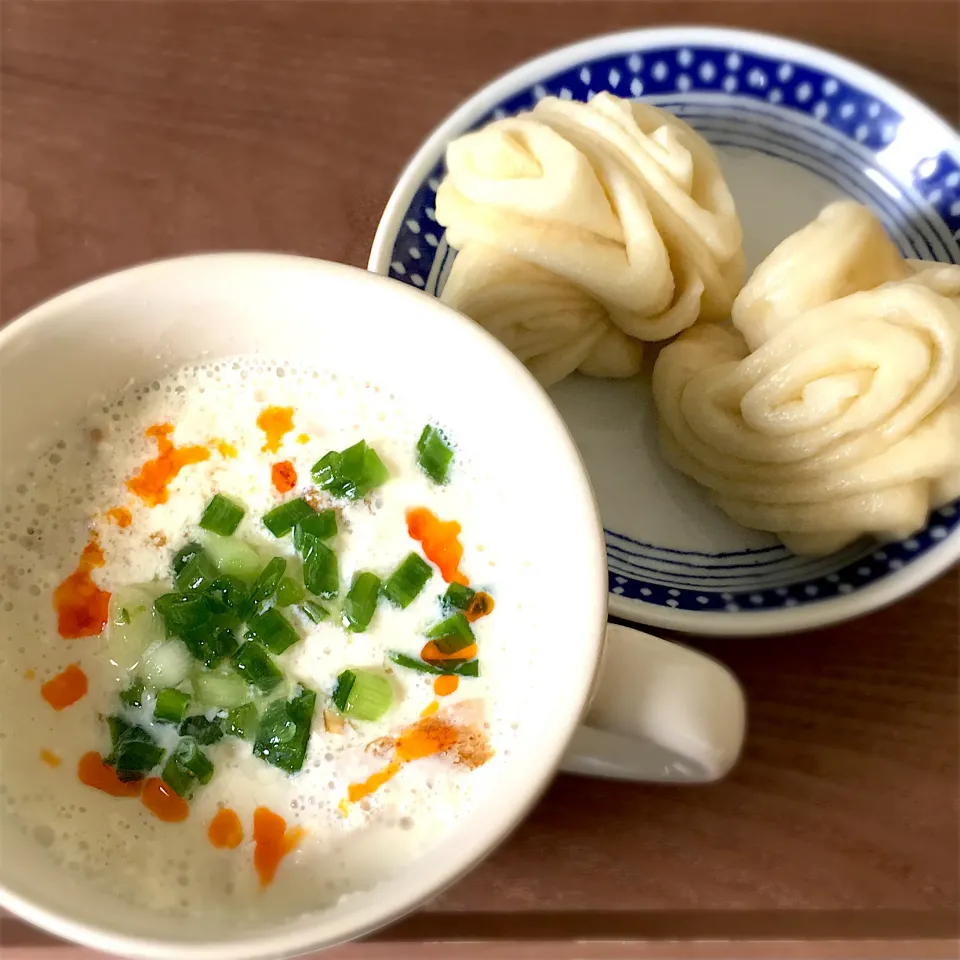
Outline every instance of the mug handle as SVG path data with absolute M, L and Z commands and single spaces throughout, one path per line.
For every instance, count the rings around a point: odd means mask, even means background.
M 745 697 L 733 674 L 715 660 L 688 648 L 618 624 L 608 624 L 605 649 L 594 697 L 582 725 L 573 736 L 560 767 L 565 772 L 598 777 L 651 782 L 706 783 L 723 777 L 737 761 L 744 739 L 746 716 Z

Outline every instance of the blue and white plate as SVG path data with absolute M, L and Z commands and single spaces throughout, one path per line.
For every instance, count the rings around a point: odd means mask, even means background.
M 432 210 L 447 142 L 463 132 L 526 109 L 546 94 L 583 101 L 600 91 L 639 98 L 675 112 L 700 131 L 716 148 L 743 221 L 748 271 L 782 239 L 815 217 L 826 203 L 847 196 L 871 206 L 907 257 L 960 263 L 960 138 L 946 123 L 910 95 L 870 71 L 819 49 L 767 35 L 711 28 L 663 28 L 605 36 L 560 49 L 522 65 L 476 93 L 437 128 L 405 168 L 379 224 L 368 268 L 438 295 L 454 258 Z M 717 511 L 693 483 L 675 473 L 659 458 L 648 374 L 629 381 L 600 381 L 574 375 L 549 391 L 580 447 L 594 483 L 606 529 L 612 613 L 642 623 L 696 633 L 773 633 L 821 626 L 882 606 L 921 586 L 960 558 L 960 504 L 937 510 L 926 529 L 907 541 L 882 546 L 866 540 L 828 558 L 796 558 L 771 536 L 740 528 Z

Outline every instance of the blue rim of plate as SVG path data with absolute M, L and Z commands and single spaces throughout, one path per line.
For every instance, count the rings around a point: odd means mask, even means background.
M 434 214 L 435 193 L 443 173 L 443 146 L 455 135 L 532 107 L 544 95 L 585 101 L 600 91 L 642 98 L 676 112 L 718 146 L 743 147 L 795 163 L 872 208 L 906 257 L 960 263 L 960 140 L 945 122 L 909 94 L 875 74 L 826 51 L 769 35 L 724 29 L 676 27 L 612 34 L 557 50 L 522 65 L 477 93 L 437 128 L 404 171 L 378 227 L 367 268 L 436 295 L 453 259 Z M 960 553 L 960 504 L 960 500 L 933 512 L 925 529 L 905 541 L 880 545 L 864 541 L 829 559 L 796 558 L 779 546 L 722 554 L 670 550 L 606 530 L 612 612 L 643 622 L 680 629 L 697 629 L 712 620 L 709 632 L 761 632 L 788 610 L 794 630 L 842 619 L 885 604 L 917 588 L 950 565 Z

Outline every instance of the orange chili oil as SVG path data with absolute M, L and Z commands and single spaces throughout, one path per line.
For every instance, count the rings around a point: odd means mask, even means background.
M 254 864 L 261 886 L 268 886 L 273 880 L 281 862 L 299 843 L 304 833 L 302 828 L 296 827 L 288 830 L 284 818 L 264 807 L 257 807 L 253 814 Z
M 143 788 L 143 781 L 139 780 L 127 782 L 120 780 L 114 768 L 104 763 L 100 754 L 95 751 L 90 751 L 82 756 L 78 765 L 78 778 L 85 785 L 102 791 L 114 797 L 136 797 L 140 795 Z
M 95 537 L 91 537 L 81 554 L 77 569 L 54 590 L 53 603 L 58 619 L 58 632 L 62 638 L 71 639 L 100 635 L 107 621 L 110 593 L 99 589 L 90 576 L 91 570 L 104 566 L 104 555 Z
M 41 686 L 41 694 L 43 698 L 54 709 L 58 711 L 62 710 L 81 699 L 88 692 L 88 679 L 83 670 L 76 664 L 71 664 L 62 671 Z
M 474 622 L 479 619 L 490 614 L 494 608 L 494 601 L 491 595 L 481 591 L 477 591 L 464 612 L 466 619 L 470 622 Z
M 222 808 L 213 817 L 208 828 L 208 839 L 215 848 L 222 849 L 236 849 L 244 839 L 244 831 L 239 817 L 236 812 L 228 808 Z
M 292 462 L 288 461 L 282 461 L 272 465 L 271 470 L 271 480 L 274 487 L 280 494 L 286 493 L 295 488 L 297 481 L 297 472 Z
M 183 467 L 210 459 L 210 451 L 204 446 L 192 446 L 176 447 L 170 438 L 174 428 L 171 423 L 151 425 L 145 432 L 146 436 L 156 440 L 158 451 L 157 457 L 145 462 L 137 475 L 128 480 L 126 484 L 129 490 L 141 499 L 146 505 L 151 507 L 166 502 L 169 496 L 168 486 Z
M 226 441 L 220 438 L 215 438 L 210 441 L 211 445 L 215 447 L 220 455 L 226 459 L 232 459 L 237 457 L 238 453 L 237 447 L 233 444 Z
M 455 675 L 443 675 L 436 678 L 433 685 L 434 693 L 439 697 L 447 696 L 452 694 L 458 689 L 459 683 L 459 678 Z
M 260 413 L 255 424 L 265 433 L 265 442 L 262 448 L 264 452 L 279 452 L 283 437 L 293 429 L 293 407 L 287 407 L 269 406 Z
M 428 715 L 405 729 L 394 741 L 395 757 L 386 767 L 372 775 L 366 781 L 349 785 L 348 790 L 348 801 L 352 803 L 363 799 L 373 793 L 396 775 L 405 763 L 445 752 L 456 744 L 458 736 L 457 728 L 447 721 Z
M 151 777 L 144 782 L 141 797 L 142 804 L 161 821 L 170 823 L 179 822 L 187 819 L 189 815 L 189 804 L 161 779 L 156 777 Z
M 129 509 L 125 507 L 115 507 L 106 511 L 106 517 L 121 528 L 126 528 L 130 526 L 132 522 L 132 515 Z
M 463 548 L 458 538 L 461 531 L 461 525 L 455 521 L 443 521 L 427 508 L 419 507 L 407 511 L 406 518 L 408 533 L 410 537 L 420 542 L 427 558 L 438 567 L 444 580 L 448 582 L 456 582 L 465 586 L 469 585 L 469 579 L 458 570 L 463 554 Z
M 475 643 L 453 653 L 446 653 L 439 649 L 434 641 L 430 641 L 424 645 L 421 651 L 421 659 L 428 663 L 449 660 L 465 661 L 474 659 L 477 655 L 477 646 Z

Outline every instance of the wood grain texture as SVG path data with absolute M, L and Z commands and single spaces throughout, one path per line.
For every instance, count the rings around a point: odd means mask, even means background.
M 676 22 L 714 22 L 780 32 L 835 49 L 887 74 L 957 120 L 960 7 L 953 2 L 768 2 L 758 3 L 608 2 L 244 2 L 72 0 L 30 3 L 2 2 L 2 156 L 0 314 L 5 320 L 72 283 L 139 261 L 197 250 L 251 248 L 284 250 L 363 265 L 381 208 L 404 161 L 439 120 L 477 87 L 517 62 L 557 45 L 609 30 Z M 874 937 L 902 945 L 912 938 L 928 938 L 929 957 L 955 948 L 960 900 L 958 654 L 960 580 L 956 571 L 893 608 L 843 627 L 791 639 L 693 641 L 731 666 L 744 682 L 752 709 L 744 760 L 726 783 L 698 789 L 627 785 L 560 777 L 519 831 L 482 866 L 419 913 L 378 936 L 378 941 L 501 939 L 506 956 L 535 941 L 814 938 L 822 955 L 878 955 L 865 945 L 854 953 L 827 954 L 827 939 L 863 944 Z M 0 928 L 0 939 L 15 956 L 38 939 L 8 920 Z M 341 956 L 380 956 L 349 946 Z

